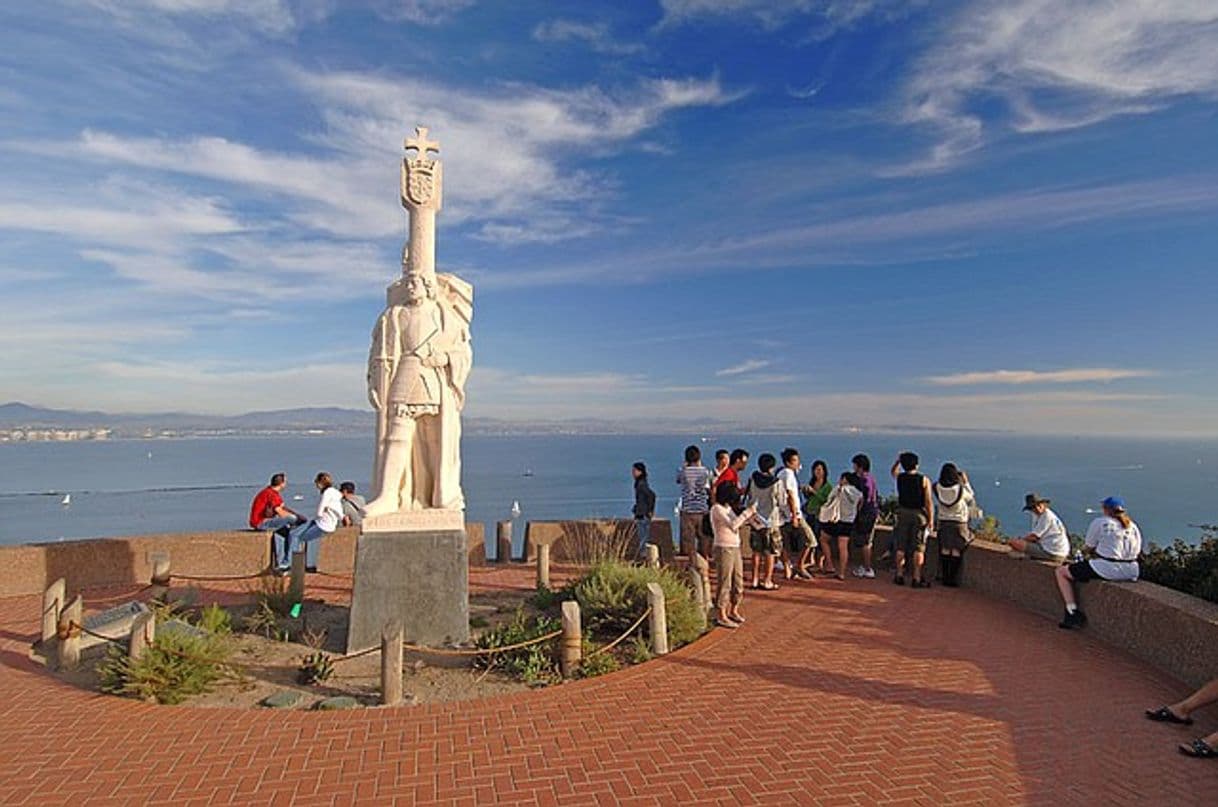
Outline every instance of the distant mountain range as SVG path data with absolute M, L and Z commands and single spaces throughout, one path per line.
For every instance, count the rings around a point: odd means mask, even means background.
M 140 414 L 52 409 L 11 402 L 0 405 L 0 432 L 19 430 L 109 430 L 109 436 L 117 438 L 167 436 L 217 437 L 259 434 L 371 434 L 375 423 L 373 411 L 333 407 L 302 408 L 253 412 L 228 416 L 173 412 Z M 543 434 L 673 434 L 712 435 L 754 433 L 792 433 L 858 431 L 899 433 L 956 431 L 906 424 L 871 425 L 864 427 L 839 423 L 811 424 L 763 424 L 723 419 L 690 421 L 670 418 L 622 421 L 590 418 L 519 422 L 490 418 L 467 417 L 464 421 L 465 433 L 480 435 Z

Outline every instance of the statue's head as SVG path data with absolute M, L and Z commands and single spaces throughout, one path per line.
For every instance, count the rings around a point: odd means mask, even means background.
M 436 298 L 435 280 L 433 275 L 408 271 L 390 286 L 388 292 L 388 297 L 390 305 L 406 305 L 410 306 L 419 305 L 427 300 Z

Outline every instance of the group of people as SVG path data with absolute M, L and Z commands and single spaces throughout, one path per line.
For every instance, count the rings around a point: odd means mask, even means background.
M 703 465 L 700 447 L 689 445 L 675 480 L 680 489 L 678 510 L 681 553 L 699 554 L 717 569 L 716 624 L 734 629 L 745 621 L 740 609 L 745 583 L 740 530 L 748 526 L 751 551 L 750 588 L 767 591 L 779 588 L 773 577 L 779 564 L 787 581 L 811 581 L 817 574 L 846 580 L 852 546 L 862 561 L 848 572 L 858 579 L 874 579 L 873 542 L 881 499 L 868 455 L 854 455 L 850 469 L 832 481 L 826 461 L 814 460 L 806 482 L 801 482 L 802 459 L 795 447 L 758 456 L 755 471 L 747 475 L 751 455 L 746 449 L 717 450 L 713 470 Z M 951 461 L 942 465 L 935 480 L 921 472 L 918 454 L 904 450 L 889 468 L 897 490 L 892 535 L 893 583 L 918 589 L 932 587 L 924 572 L 928 537 L 938 537 L 939 579 L 950 588 L 960 585 L 965 551 L 972 540 L 970 523 L 983 516 L 967 473 Z M 1111 496 L 1102 502 L 1103 515 L 1092 522 L 1083 541 L 1091 556 L 1068 563 L 1071 541 L 1062 520 L 1050 508 L 1049 500 L 1034 493 L 1026 495 L 1024 508 L 1032 517 L 1030 532 L 1009 542 L 1016 556 L 1059 562 L 1055 577 L 1065 606 L 1062 628 L 1080 628 L 1087 619 L 1078 607 L 1074 585 L 1094 579 L 1120 581 L 1137 580 L 1141 535 L 1120 498 Z M 635 500 L 633 513 L 638 529 L 640 555 L 649 541 L 657 501 L 644 462 L 633 465 Z
M 273 532 L 272 571 L 282 576 L 289 572 L 292 555 L 303 547 L 306 554 L 306 571 L 317 572 L 321 539 L 341 526 L 357 526 L 362 523 L 367 504 L 363 496 L 359 495 L 353 482 L 344 481 L 336 488 L 329 473 L 319 472 L 313 481 L 320 495 L 315 515 L 310 519 L 293 510 L 285 504 L 282 493 L 287 484 L 286 473 L 278 472 L 270 477 L 269 484 L 258 492 L 252 500 L 248 521 L 250 529 Z

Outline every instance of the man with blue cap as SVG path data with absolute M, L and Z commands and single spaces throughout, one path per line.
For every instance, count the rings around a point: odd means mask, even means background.
M 1086 615 L 1078 608 L 1073 583 L 1084 583 L 1093 578 L 1117 582 L 1136 581 L 1139 575 L 1138 559 L 1142 541 L 1139 528 L 1127 514 L 1124 499 L 1112 496 L 1102 501 L 1103 515 L 1092 522 L 1086 533 L 1085 542 L 1090 557 L 1056 569 L 1056 578 L 1065 606 L 1065 617 L 1059 626 L 1064 629 L 1082 628 L 1086 623 Z

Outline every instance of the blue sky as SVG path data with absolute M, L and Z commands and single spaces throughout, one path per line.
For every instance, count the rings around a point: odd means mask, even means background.
M 402 139 L 421 123 L 442 143 L 446 182 L 437 264 L 476 283 L 475 360 L 468 414 L 512 419 L 599 418 L 696 424 L 706 417 L 795 426 L 913 424 L 1053 432 L 1218 433 L 1218 343 L 1212 323 L 1218 296 L 1218 7 L 1212 2 L 886 2 L 882 0 L 645 0 L 617 3 L 456 0 L 50 0 L 0 8 L 0 290 L 6 302 L 0 336 L 0 399 L 100 410 L 228 412 L 313 405 L 363 406 L 367 338 L 397 267 L 406 218 L 396 198 Z

